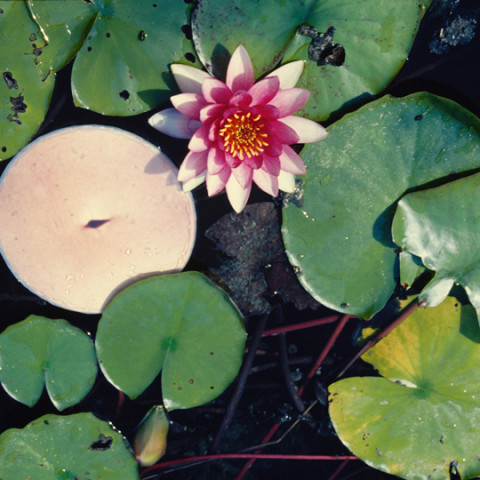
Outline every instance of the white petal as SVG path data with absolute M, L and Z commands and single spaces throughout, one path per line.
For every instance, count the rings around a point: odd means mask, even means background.
M 225 187 L 229 201 L 236 213 L 240 213 L 244 208 L 248 200 L 250 194 L 251 188 L 251 182 L 245 189 L 239 184 L 234 175 L 230 175 Z
M 206 171 L 194 178 L 182 184 L 182 189 L 184 192 L 188 192 L 194 189 L 200 185 L 205 182 L 206 175 Z
M 157 113 L 148 119 L 148 123 L 154 128 L 162 133 L 175 138 L 186 139 L 191 138 L 194 133 L 203 123 L 189 118 L 184 115 L 173 108 L 168 108 Z
M 278 76 L 280 83 L 280 88 L 282 89 L 293 88 L 296 84 L 300 77 L 303 71 L 305 62 L 302 60 L 298 60 L 284 65 L 278 68 L 268 75 L 267 77 L 274 76 Z
M 192 67 L 188 65 L 178 64 L 171 64 L 171 70 L 178 86 L 183 93 L 195 93 L 202 94 L 202 83 L 205 78 L 210 78 L 211 76 L 206 72 L 197 68 Z
M 206 181 L 207 190 L 209 197 L 217 194 L 224 190 L 226 184 L 231 174 L 231 170 L 229 166 L 225 166 L 223 170 L 221 170 L 218 174 L 212 175 L 207 172 Z
M 278 196 L 278 180 L 277 176 L 272 175 L 262 169 L 257 169 L 253 171 L 253 180 L 257 185 L 261 189 L 268 194 L 274 197 Z
M 295 192 L 296 187 L 295 182 L 295 177 L 294 175 L 289 173 L 282 170 L 279 175 L 278 177 L 278 181 L 279 189 L 283 191 L 288 193 L 292 193 Z
M 309 143 L 316 142 L 322 140 L 327 136 L 327 132 L 325 128 L 316 122 L 299 116 L 291 115 L 277 120 L 283 123 L 290 127 L 296 132 L 299 137 L 298 143 Z

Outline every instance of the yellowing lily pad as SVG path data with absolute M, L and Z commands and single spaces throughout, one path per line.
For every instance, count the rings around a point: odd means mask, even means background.
M 450 297 L 437 307 L 418 310 L 364 355 L 362 359 L 372 364 L 383 377 L 354 377 L 338 381 L 329 387 L 330 397 L 330 416 L 339 438 L 352 452 L 371 466 L 387 473 L 411 480 L 450 480 L 449 470 L 452 462 L 457 462 L 461 478 L 471 478 L 480 475 L 480 446 L 478 440 L 480 432 L 480 333 L 474 309 L 470 306 L 461 306 L 456 299 Z

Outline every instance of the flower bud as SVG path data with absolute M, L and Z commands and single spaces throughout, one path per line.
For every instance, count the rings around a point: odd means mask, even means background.
M 147 413 L 139 425 L 135 437 L 133 446 L 136 458 L 140 465 L 147 467 L 156 463 L 165 453 L 167 442 L 166 438 L 168 431 L 169 423 L 165 409 L 162 405 L 154 405 Z

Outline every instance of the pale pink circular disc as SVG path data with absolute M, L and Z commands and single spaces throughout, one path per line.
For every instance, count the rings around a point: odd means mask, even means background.
M 86 313 L 100 313 L 117 290 L 138 279 L 157 273 L 181 271 L 188 261 L 195 241 L 196 217 L 192 196 L 183 192 L 176 179 L 177 168 L 158 148 L 134 134 L 112 127 L 89 125 L 61 129 L 37 139 L 17 154 L 5 171 L 0 181 L 0 251 L 9 267 L 21 283 L 33 292 L 54 305 Z

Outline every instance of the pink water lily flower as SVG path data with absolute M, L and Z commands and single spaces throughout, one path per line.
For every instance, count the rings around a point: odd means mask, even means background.
M 183 183 L 184 190 L 191 190 L 205 180 L 209 197 L 215 195 L 225 189 L 230 202 L 236 213 L 242 211 L 246 204 L 254 181 L 264 192 L 277 197 L 279 189 L 286 192 L 293 192 L 295 188 L 295 174 L 306 174 L 305 165 L 290 144 L 316 142 L 326 137 L 326 130 L 316 122 L 292 115 L 306 104 L 310 94 L 307 90 L 294 87 L 303 70 L 304 61 L 296 61 L 282 66 L 263 79 L 255 83 L 252 63 L 244 46 L 239 46 L 234 52 L 228 65 L 225 83 L 201 70 L 186 65 L 172 64 L 172 72 L 182 93 L 170 97 L 174 108 L 169 108 L 158 113 L 149 119 L 149 124 L 163 133 L 176 138 L 191 138 L 188 146 L 189 151 L 179 169 L 178 180 Z

